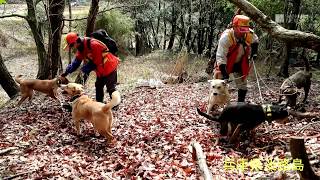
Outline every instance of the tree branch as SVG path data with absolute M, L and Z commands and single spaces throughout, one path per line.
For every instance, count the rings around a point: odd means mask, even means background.
M 247 14 L 250 18 L 258 24 L 259 24 L 261 28 L 262 28 L 270 33 L 272 37 L 286 42 L 291 44 L 293 46 L 303 47 L 319 51 L 320 47 L 320 37 L 310 33 L 307 33 L 295 30 L 289 30 L 282 27 L 282 26 L 275 22 L 271 20 L 271 18 L 267 16 L 249 2 L 245 0 L 229 0 L 230 2 L 234 4 Z
M 139 7 L 147 5 L 147 2 L 143 4 L 133 5 L 127 5 L 117 6 L 109 8 L 105 8 L 98 12 L 97 14 L 102 14 L 102 13 L 116 9 L 126 8 Z M 85 20 L 89 17 L 85 17 L 83 18 L 66 19 L 62 19 L 65 21 L 74 21 Z
M 17 17 L 25 19 L 27 19 L 27 16 L 25 16 L 17 14 L 10 14 L 8 15 L 4 15 L 0 16 L 0 19 L 12 17 Z

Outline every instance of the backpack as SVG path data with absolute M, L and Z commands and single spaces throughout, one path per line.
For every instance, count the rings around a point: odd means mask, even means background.
M 117 51 L 118 53 L 118 48 L 116 42 L 110 37 L 108 35 L 105 30 L 101 29 L 100 29 L 96 31 L 94 31 L 94 32 L 90 34 L 90 38 L 91 37 L 100 41 L 106 45 L 108 47 L 109 51 L 110 52 L 115 55 L 116 55 Z M 89 47 L 90 49 L 90 46 Z

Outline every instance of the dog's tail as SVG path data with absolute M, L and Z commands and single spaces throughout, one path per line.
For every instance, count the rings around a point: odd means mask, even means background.
M 22 79 L 21 80 L 22 75 L 18 75 L 14 78 L 16 82 L 20 84 Z
M 110 109 L 120 104 L 121 100 L 121 97 L 119 91 L 114 91 L 111 96 L 111 101 L 104 106 L 102 110 L 105 112 L 109 111 Z
M 206 119 L 212 120 L 217 122 L 221 122 L 219 120 L 219 116 L 212 116 L 207 114 L 203 112 L 198 108 L 197 109 L 198 114 L 202 116 L 208 118 Z

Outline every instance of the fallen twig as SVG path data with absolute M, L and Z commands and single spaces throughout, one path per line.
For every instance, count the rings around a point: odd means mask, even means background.
M 310 123 L 301 128 L 301 129 L 297 131 L 295 135 L 299 134 L 300 133 L 305 129 L 310 126 L 316 124 L 320 124 L 320 121 L 318 121 L 316 122 Z
M 192 148 L 192 152 L 194 160 L 197 160 L 197 164 L 200 170 L 200 172 L 204 180 L 212 180 L 213 178 L 211 173 L 208 168 L 206 161 L 206 158 L 202 150 L 201 146 L 198 142 L 194 141 L 191 144 Z
M 15 150 L 19 148 L 17 147 L 9 147 L 9 148 L 1 150 L 0 151 L 0 155 L 1 155 L 5 154 L 13 150 Z
M 12 176 L 3 178 L 3 180 L 10 180 L 16 178 L 20 176 L 24 176 L 23 175 L 31 173 L 35 171 L 36 170 L 31 170 L 33 171 L 22 172 Z

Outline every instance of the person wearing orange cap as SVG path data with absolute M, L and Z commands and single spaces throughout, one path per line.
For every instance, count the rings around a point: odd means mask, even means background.
M 233 19 L 232 24 L 232 28 L 225 30 L 222 34 L 219 40 L 216 55 L 216 63 L 214 75 L 216 78 L 228 80 L 229 78 L 229 74 L 233 73 L 235 83 L 238 89 L 238 102 L 244 102 L 247 91 L 247 78 L 250 68 L 250 59 L 254 60 L 257 56 L 258 46 L 258 38 L 256 34 L 251 30 L 249 25 L 250 21 L 249 17 L 242 15 L 236 15 Z
M 93 69 L 96 74 L 96 80 L 95 84 L 96 90 L 96 100 L 99 102 L 103 102 L 104 96 L 104 87 L 105 85 L 109 94 L 110 98 L 115 98 L 119 99 L 120 104 L 120 97 L 114 97 L 120 94 L 116 89 L 117 79 L 117 67 L 119 63 L 119 58 L 110 52 L 108 48 L 105 44 L 98 40 L 93 38 L 85 37 L 82 38 L 78 36 L 78 34 L 74 32 L 71 32 L 66 35 L 66 45 L 63 49 L 68 50 L 72 48 L 76 48 L 76 53 L 72 63 L 68 65 L 65 71 L 61 76 L 64 77 L 73 72 L 78 68 L 83 61 L 87 61 L 81 69 L 84 75 L 88 75 Z

